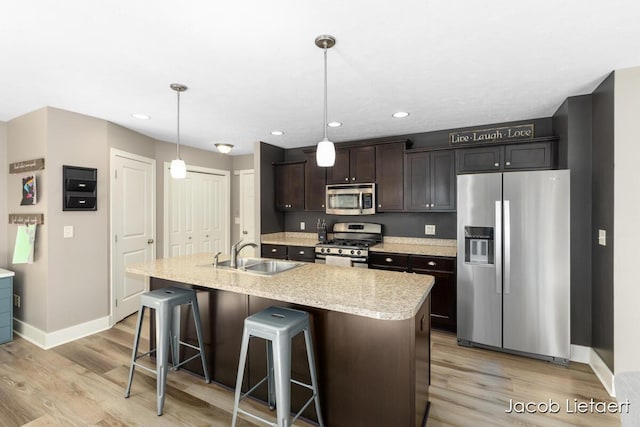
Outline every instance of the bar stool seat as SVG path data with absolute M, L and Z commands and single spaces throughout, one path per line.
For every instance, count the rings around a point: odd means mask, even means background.
M 155 290 L 142 294 L 140 298 L 140 304 L 128 383 L 125 394 L 125 398 L 129 398 L 135 366 L 156 373 L 157 391 L 157 415 L 162 415 L 164 403 L 168 361 L 168 351 L 171 346 L 172 368 L 174 370 L 200 356 L 201 359 L 206 383 L 210 383 L 205 354 L 202 328 L 196 294 L 195 290 L 177 287 L 169 287 Z M 146 308 L 154 309 L 156 322 L 156 347 L 143 354 L 138 355 L 140 335 L 144 314 Z M 198 347 L 180 340 L 180 309 L 182 305 L 191 305 L 198 341 Z M 156 370 L 151 369 L 136 361 L 155 352 L 156 354 Z M 196 350 L 199 352 L 180 363 L 180 345 Z
M 303 311 L 280 307 L 271 307 L 246 318 L 244 324 L 240 358 L 235 393 L 232 427 L 236 425 L 238 413 L 242 413 L 272 426 L 290 427 L 313 400 L 315 406 L 319 425 L 324 427 L 320 407 L 315 362 L 310 330 L 309 314 Z M 257 337 L 267 340 L 267 375 L 246 393 L 242 395 L 241 390 L 250 337 Z M 270 421 L 239 408 L 240 400 L 249 395 L 266 380 L 268 385 L 268 399 L 270 409 L 276 408 L 276 423 Z M 308 363 L 311 379 L 311 385 L 291 379 L 291 340 L 302 331 L 304 333 Z M 294 417 L 290 419 L 290 399 L 292 382 L 312 391 L 312 395 L 306 403 Z

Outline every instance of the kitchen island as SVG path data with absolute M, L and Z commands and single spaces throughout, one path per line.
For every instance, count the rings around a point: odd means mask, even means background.
M 235 384 L 244 318 L 271 305 L 291 307 L 307 311 L 311 315 L 322 409 L 326 424 L 333 427 L 354 426 L 422 425 L 428 402 L 430 352 L 429 295 L 434 280 L 431 276 L 407 274 L 376 270 L 336 267 L 310 263 L 272 276 L 264 276 L 238 271 L 212 268 L 212 254 L 200 254 L 190 256 L 156 260 L 146 264 L 127 267 L 127 273 L 150 276 L 152 289 L 175 285 L 191 287 L 197 290 L 203 326 L 210 373 L 215 381 L 232 388 Z M 251 340 L 243 390 L 247 390 L 260 380 L 266 372 L 265 344 L 259 340 Z M 301 335 L 294 339 L 292 350 L 292 377 L 303 382 L 309 382 L 303 339 Z M 195 343 L 195 333 L 188 310 L 182 310 L 182 336 Z M 308 390 L 292 385 L 292 410 L 296 411 L 308 398 Z M 201 374 L 201 367 L 194 361 L 186 368 Z M 303 413 L 309 420 L 316 418 L 312 406 Z M 266 400 L 266 388 L 258 389 L 257 397 Z

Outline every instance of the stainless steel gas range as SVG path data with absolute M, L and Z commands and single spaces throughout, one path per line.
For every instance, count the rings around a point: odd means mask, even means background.
M 333 227 L 333 239 L 324 243 L 320 243 L 315 246 L 316 263 L 325 263 L 329 265 L 336 265 L 348 267 L 368 268 L 368 256 L 370 247 L 382 241 L 382 224 L 359 222 L 349 222 L 347 223 L 336 223 Z

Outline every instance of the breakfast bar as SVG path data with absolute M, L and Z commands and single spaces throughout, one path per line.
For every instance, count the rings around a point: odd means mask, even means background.
M 127 274 L 139 274 L 151 277 L 151 289 L 178 285 L 197 289 L 209 368 L 214 381 L 231 388 L 235 387 L 243 324 L 246 317 L 273 305 L 300 309 L 308 312 L 312 320 L 312 335 L 315 346 L 321 405 L 325 423 L 330 426 L 422 426 L 426 415 L 430 369 L 430 293 L 434 280 L 432 276 L 304 263 L 293 269 L 272 275 L 256 274 L 239 270 L 213 268 L 213 254 L 199 254 L 189 256 L 161 259 L 127 268 Z M 255 339 L 250 345 L 243 391 L 253 387 L 265 374 L 265 344 Z M 292 378 L 306 383 L 309 379 L 303 337 L 298 335 L 292 343 Z M 292 384 L 292 411 L 297 411 L 308 398 L 308 390 Z M 195 331 L 190 321 L 190 314 L 183 310 L 181 326 L 183 339 L 195 343 Z M 185 368 L 201 375 L 202 369 L 195 360 Z M 310 406 L 302 415 L 315 421 L 314 408 Z M 266 385 L 255 394 L 259 399 L 266 400 Z

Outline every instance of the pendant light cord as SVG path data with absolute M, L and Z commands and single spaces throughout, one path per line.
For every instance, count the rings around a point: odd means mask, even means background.
M 180 159 L 180 90 L 177 90 L 177 143 L 176 145 L 177 149 L 177 159 Z
M 328 139 L 327 132 L 327 49 L 325 46 L 323 50 L 324 52 L 324 140 Z

